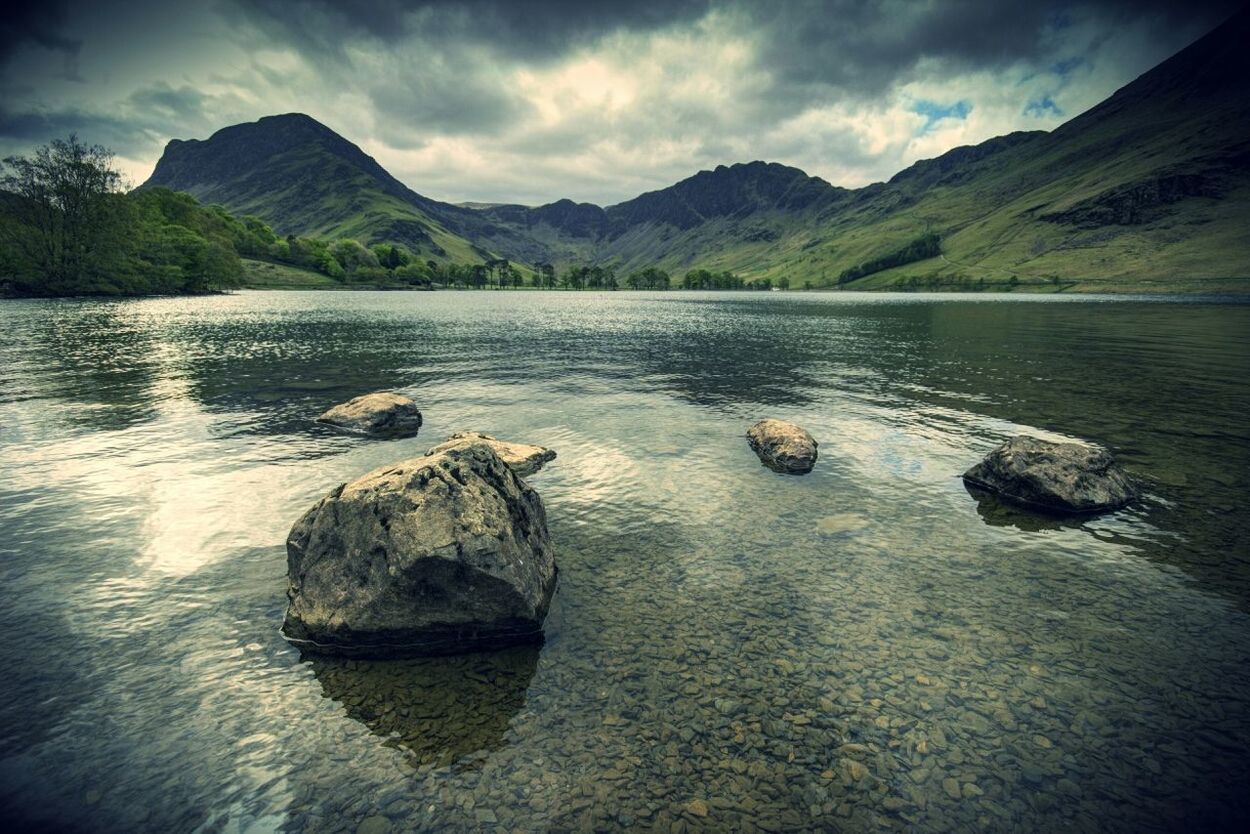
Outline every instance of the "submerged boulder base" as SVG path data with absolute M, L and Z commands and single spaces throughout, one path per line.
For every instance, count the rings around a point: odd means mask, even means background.
M 804 474 L 810 472 L 817 458 L 817 443 L 806 430 L 792 423 L 770 418 L 762 420 L 751 427 L 747 432 L 748 443 L 765 465 L 776 471 L 789 474 Z
M 1083 514 L 1103 512 L 1121 507 L 1138 497 L 1138 489 L 1109 453 L 1100 448 L 1074 443 L 1058 443 L 1020 434 L 989 453 L 984 460 L 963 474 L 964 481 L 972 486 L 991 492 L 1013 503 L 1033 509 L 1064 514 Z
M 358 397 L 327 410 L 318 417 L 317 421 L 355 432 L 392 437 L 415 436 L 422 424 L 422 416 L 415 402 L 408 397 L 392 392 L 376 392 Z
M 518 476 L 526 477 L 537 472 L 548 462 L 556 458 L 556 451 L 542 446 L 501 441 L 494 437 L 480 432 L 471 431 L 452 434 L 441 443 L 430 449 L 426 454 L 435 455 L 452 448 L 475 443 L 486 443 Z
M 379 656 L 437 654 L 487 649 L 541 640 L 542 627 L 556 583 L 556 566 L 541 499 L 485 443 L 475 443 L 379 468 L 333 490 L 296 522 L 288 538 L 288 607 L 282 633 L 298 646 L 323 653 Z

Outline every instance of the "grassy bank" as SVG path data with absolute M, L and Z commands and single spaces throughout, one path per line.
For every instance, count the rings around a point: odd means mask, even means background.
M 285 264 L 246 258 L 242 260 L 244 271 L 243 288 L 250 289 L 281 290 L 409 290 L 422 289 L 408 284 L 393 282 L 363 283 L 347 283 L 335 280 L 321 273 Z

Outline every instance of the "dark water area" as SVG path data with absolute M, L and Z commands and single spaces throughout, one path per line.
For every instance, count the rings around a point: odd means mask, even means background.
M 242 293 L 222 298 L 6 303 L 0 306 L 0 580 L 4 670 L 0 683 L 0 815 L 27 828 L 92 831 L 599 831 L 622 830 L 1196 831 L 1244 827 L 1250 798 L 1250 305 L 1217 300 L 697 293 Z M 561 574 L 544 646 L 451 658 L 374 662 L 304 658 L 277 634 L 285 603 L 285 533 L 303 511 L 334 485 L 469 428 L 557 449 L 560 457 L 530 480 L 544 498 Z M 957 475 L 1017 432 L 1092 441 L 1109 447 L 1145 486 L 1145 500 L 1117 514 L 1077 521 L 1040 519 L 967 492 Z M 380 442 L 336 434 L 310 420 L 326 406 L 375 389 L 398 389 L 417 399 L 426 419 L 419 438 Z M 812 474 L 790 478 L 764 469 L 744 441 L 746 427 L 766 415 L 802 423 L 821 443 Z

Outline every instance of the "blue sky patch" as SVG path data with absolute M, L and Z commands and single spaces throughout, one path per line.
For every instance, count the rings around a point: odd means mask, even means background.
M 1024 110 L 1024 114 L 1035 117 L 1042 117 L 1051 115 L 1062 117 L 1065 113 L 1053 100 L 1049 95 L 1047 95 L 1029 102 Z
M 963 120 L 967 118 L 972 109 L 972 105 L 966 100 L 961 100 L 945 106 L 929 100 L 920 100 L 913 105 L 912 111 L 925 117 L 926 121 L 919 131 L 923 133 L 929 132 L 938 122 L 948 118 Z
M 1050 67 L 1050 71 L 1054 74 L 1064 77 L 1068 76 L 1073 70 L 1085 63 L 1084 58 L 1078 56 L 1062 60 L 1057 62 Z

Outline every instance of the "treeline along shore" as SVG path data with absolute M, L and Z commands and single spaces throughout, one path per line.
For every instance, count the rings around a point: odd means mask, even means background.
M 736 290 L 789 289 L 789 278 L 749 281 L 729 271 L 689 270 L 680 279 L 655 266 L 620 274 L 612 264 L 527 265 L 492 256 L 470 264 L 420 258 L 400 243 L 380 242 L 368 246 L 352 238 L 326 239 L 279 234 L 257 216 L 233 216 L 220 206 L 202 204 L 189 194 L 158 186 L 126 191 L 109 149 L 84 143 L 72 135 L 41 147 L 30 156 L 6 158 L 0 188 L 0 295 L 11 297 L 129 296 L 214 293 L 265 283 L 266 268 L 296 270 L 315 280 L 295 281 L 292 286 L 335 288 L 642 290 L 699 289 Z

